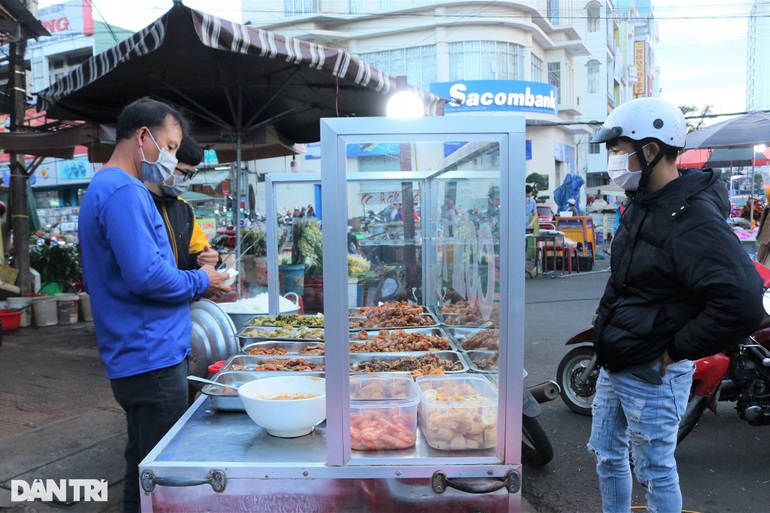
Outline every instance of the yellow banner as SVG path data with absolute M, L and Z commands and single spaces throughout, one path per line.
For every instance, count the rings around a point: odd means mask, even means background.
M 646 45 L 645 41 L 634 41 L 634 64 L 636 67 L 638 80 L 634 87 L 634 96 L 644 96 L 646 92 Z

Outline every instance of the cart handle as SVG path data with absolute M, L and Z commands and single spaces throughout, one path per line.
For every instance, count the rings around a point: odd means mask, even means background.
M 521 480 L 520 475 L 515 469 L 510 469 L 503 478 L 486 477 L 472 478 L 459 478 L 449 479 L 443 471 L 436 471 L 433 475 L 431 481 L 432 488 L 435 493 L 440 494 L 444 492 L 447 487 L 453 488 L 463 492 L 479 494 L 486 493 L 490 493 L 505 488 L 511 493 L 517 493 L 520 489 Z
M 227 484 L 227 477 L 225 471 L 217 469 L 211 469 L 203 479 L 198 479 L 187 477 L 157 477 L 152 470 L 144 470 L 141 474 L 141 485 L 143 490 L 148 493 L 152 492 L 156 485 L 172 487 L 180 487 L 195 486 L 203 484 L 210 484 L 213 490 L 218 493 L 224 492 Z

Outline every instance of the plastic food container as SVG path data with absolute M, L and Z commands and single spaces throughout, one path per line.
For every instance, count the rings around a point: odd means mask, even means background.
M 417 378 L 417 387 L 420 400 L 419 409 L 419 420 L 423 435 L 431 447 L 442 450 L 457 450 L 484 449 L 496 446 L 497 440 L 498 391 L 485 377 L 468 375 L 441 376 L 437 375 Z
M 350 376 L 350 419 L 351 449 L 356 450 L 382 450 L 405 449 L 415 445 L 417 431 L 417 409 L 419 398 L 412 376 L 385 374 L 366 374 Z

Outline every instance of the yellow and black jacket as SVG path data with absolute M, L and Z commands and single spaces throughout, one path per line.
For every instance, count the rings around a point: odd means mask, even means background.
M 196 220 L 193 210 L 183 199 L 173 196 L 159 196 L 151 191 L 152 197 L 164 223 L 177 265 L 180 270 L 192 270 L 200 268 L 197 262 L 197 257 L 208 243 L 202 229 Z

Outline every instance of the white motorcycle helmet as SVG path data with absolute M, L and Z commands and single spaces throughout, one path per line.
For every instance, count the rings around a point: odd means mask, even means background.
M 669 101 L 658 98 L 644 97 L 620 105 L 611 112 L 602 126 L 592 139 L 590 143 L 601 143 L 610 141 L 621 136 L 636 141 L 653 138 L 672 148 L 684 148 L 687 130 L 685 117 L 679 108 Z

